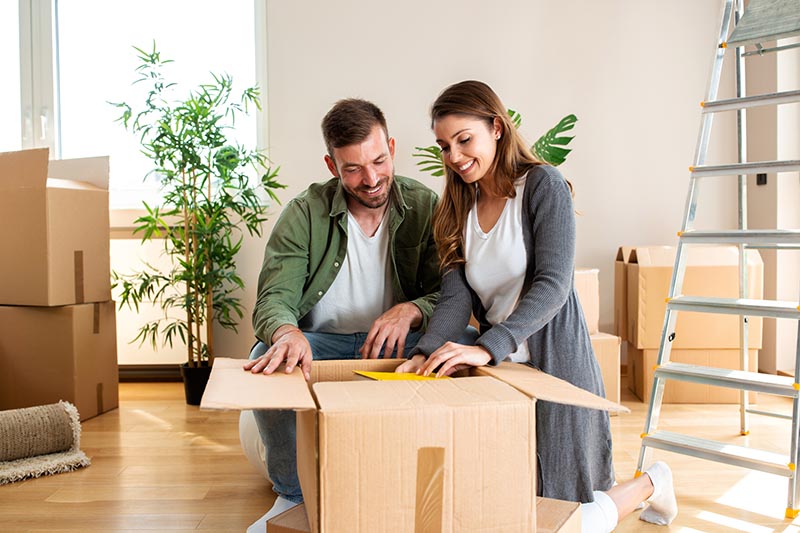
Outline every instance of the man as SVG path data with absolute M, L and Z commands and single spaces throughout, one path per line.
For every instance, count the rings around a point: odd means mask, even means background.
M 345 359 L 402 356 L 415 345 L 429 318 L 438 295 L 440 280 L 436 250 L 431 228 L 431 218 L 437 198 L 433 192 L 416 181 L 394 175 L 395 140 L 389 136 L 384 115 L 373 103 L 356 99 L 338 101 L 321 122 L 327 153 L 323 159 L 334 177 L 327 182 L 314 184 L 286 205 L 267 243 L 253 318 L 255 333 L 261 342 L 254 348 L 244 369 L 271 374 L 284 362 L 287 373 L 299 366 L 308 380 L 313 359 Z M 278 497 L 274 505 L 251 529 L 263 531 L 266 520 L 303 501 L 296 470 L 295 414 L 291 411 L 255 411 L 257 425 L 266 449 L 268 471 Z

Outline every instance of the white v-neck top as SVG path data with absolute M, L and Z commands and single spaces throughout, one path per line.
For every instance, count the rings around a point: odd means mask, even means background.
M 339 271 L 332 285 L 320 300 L 302 320 L 301 328 L 308 331 L 347 334 L 368 332 L 376 318 L 394 305 L 389 257 L 389 235 L 387 217 L 382 220 L 374 236 L 367 236 L 349 210 L 347 216 L 347 251 Z
M 525 180 L 519 180 L 515 187 L 517 196 L 507 200 L 503 210 L 495 225 L 487 233 L 481 229 L 477 214 L 477 203 L 469 212 L 465 230 L 465 273 L 468 284 L 479 297 L 484 308 L 487 312 L 486 318 L 492 326 L 503 322 L 516 309 L 520 296 L 527 267 L 527 258 L 523 236 L 522 219 L 522 205 Z M 526 362 L 530 360 L 527 343 L 522 342 L 516 351 L 508 356 L 512 362 Z

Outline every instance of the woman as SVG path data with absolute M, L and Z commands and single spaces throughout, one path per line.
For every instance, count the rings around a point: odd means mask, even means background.
M 573 286 L 575 235 L 575 223 L 571 186 L 556 169 L 534 159 L 510 119 L 500 99 L 485 83 L 467 80 L 451 86 L 441 93 L 431 109 L 432 127 L 446 167 L 445 188 L 432 221 L 443 274 L 442 293 L 427 330 L 408 360 L 397 371 L 442 376 L 470 366 L 495 365 L 506 359 L 532 366 L 604 397 L 602 379 L 592 348 L 585 320 Z M 669 467 L 659 462 L 637 479 L 614 487 L 609 419 L 607 412 L 543 402 L 537 402 L 538 493 L 547 497 L 586 503 L 583 510 L 584 531 L 612 531 L 618 521 L 649 497 L 650 505 L 639 517 L 649 522 L 669 524 L 677 513 Z M 471 310 L 480 323 L 481 335 L 473 347 L 454 343 L 468 322 Z

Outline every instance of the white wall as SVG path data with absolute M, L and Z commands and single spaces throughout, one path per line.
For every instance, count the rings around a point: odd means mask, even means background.
M 290 186 L 281 196 L 288 200 L 312 182 L 328 178 L 322 159 L 324 148 L 319 128 L 321 118 L 337 99 L 356 96 L 372 100 L 386 112 L 391 134 L 397 138 L 397 173 L 416 177 L 439 192 L 440 180 L 417 173 L 412 147 L 432 144 L 427 109 L 440 91 L 450 83 L 472 78 L 488 82 L 508 105 L 523 114 L 522 132 L 531 142 L 569 112 L 578 115 L 572 154 L 561 169 L 576 186 L 578 217 L 577 264 L 601 268 L 601 329 L 610 331 L 613 319 L 612 282 L 613 259 L 618 245 L 671 244 L 680 225 L 699 122 L 699 103 L 704 97 L 718 27 L 721 2 L 616 0 L 602 2 L 522 0 L 489 3 L 482 0 L 408 0 L 390 4 L 371 1 L 325 2 L 301 0 L 268 2 L 270 156 L 282 166 L 282 181 Z M 720 197 L 701 207 L 698 225 L 735 224 L 735 187 L 710 184 L 702 198 Z M 249 288 L 246 302 L 251 308 L 264 245 L 263 239 L 249 242 L 240 259 L 240 268 Z M 238 336 L 221 333 L 220 353 L 243 354 L 249 347 L 252 332 L 247 322 Z M 733 134 L 712 145 L 712 161 L 735 158 Z M 733 123 L 727 116 L 717 122 L 717 132 Z

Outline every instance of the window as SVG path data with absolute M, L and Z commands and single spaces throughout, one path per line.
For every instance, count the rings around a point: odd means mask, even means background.
M 142 200 L 158 203 L 157 182 L 152 178 L 144 179 L 152 165 L 139 151 L 138 138 L 114 121 L 120 112 L 108 103 L 125 101 L 137 108 L 144 99 L 143 94 L 133 83 L 137 64 L 135 46 L 149 51 L 155 42 L 163 57 L 174 60 L 166 74 L 179 85 L 176 97 L 182 97 L 199 84 L 210 79 L 210 72 L 227 73 L 233 77 L 236 91 L 258 83 L 256 42 L 258 9 L 263 0 L 229 0 L 223 3 L 215 0 L 140 0 L 126 3 L 101 0 L 31 0 L 32 10 L 51 11 L 53 23 L 49 25 L 51 35 L 42 37 L 41 49 L 47 48 L 47 37 L 52 41 L 52 118 L 51 139 L 47 142 L 54 158 L 70 158 L 109 155 L 111 168 L 110 183 L 110 202 L 112 209 L 140 208 Z M 257 146 L 258 117 L 252 114 L 237 121 L 234 139 L 249 146 Z M 36 41 L 36 24 L 48 15 L 32 13 L 30 30 L 22 23 L 22 32 L 30 31 Z M 34 103 L 35 111 L 46 122 L 49 117 L 46 101 Z M 37 53 L 34 42 L 33 62 L 48 63 L 44 53 Z M 1 20 L 15 19 L 2 13 Z M 30 69 L 34 72 L 42 69 L 34 64 Z M 26 148 L 43 144 L 29 144 Z
M 0 2 L 0 51 L 0 70 L 3 74 L 3 83 L 0 83 L 0 115 L 3 125 L 0 129 L 0 151 L 19 150 L 22 146 L 21 107 L 20 99 L 19 36 L 19 17 L 18 2 L 13 1 L 9 2 Z

